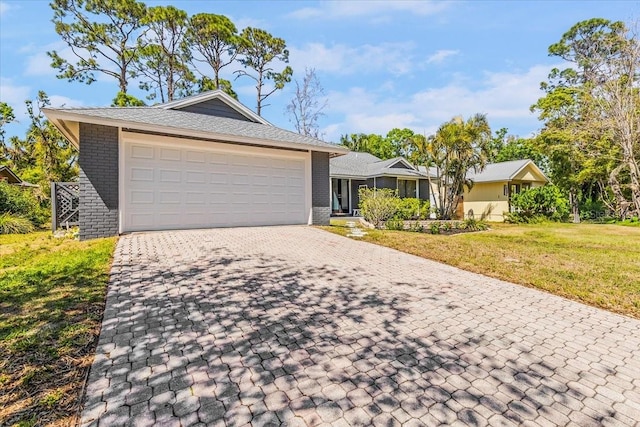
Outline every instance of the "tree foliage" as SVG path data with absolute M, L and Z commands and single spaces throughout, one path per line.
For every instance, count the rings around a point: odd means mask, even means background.
M 5 102 L 0 102 L 0 144 L 4 145 L 5 139 L 5 126 L 10 123 L 15 121 L 15 116 L 13 108 Z
M 383 160 L 399 157 L 404 157 L 417 164 L 423 163 L 420 153 L 424 150 L 426 139 L 424 135 L 414 133 L 411 129 L 405 128 L 392 128 L 385 136 L 374 134 L 350 134 L 341 136 L 340 141 L 340 145 L 344 146 L 353 151 L 363 152 L 367 152 L 376 156 Z
M 140 88 L 150 92 L 148 99 L 159 99 L 162 103 L 174 100 L 178 95 L 189 93 L 196 80 L 194 74 L 188 66 L 192 56 L 186 37 L 189 22 L 187 13 L 172 6 L 159 6 L 149 8 L 142 22 L 148 28 L 140 42 L 138 57 L 135 63 L 136 72 L 144 79 L 140 82 Z
M 238 51 L 240 55 L 239 62 L 244 66 L 244 70 L 236 70 L 237 77 L 245 76 L 255 81 L 257 93 L 256 100 L 256 113 L 261 116 L 264 100 L 277 91 L 283 89 L 286 83 L 290 82 L 293 71 L 290 66 L 286 66 L 279 72 L 274 69 L 277 62 L 288 63 L 289 52 L 286 47 L 285 39 L 275 37 L 266 31 L 257 28 L 247 27 L 241 33 Z
M 317 138 L 319 137 L 319 127 L 318 120 L 324 115 L 323 110 L 328 106 L 328 101 L 325 97 L 324 89 L 321 85 L 313 68 L 310 69 L 306 68 L 302 82 L 295 80 L 295 89 L 294 96 L 286 107 L 286 111 L 290 116 L 290 120 L 294 125 L 296 131 L 300 134 Z
M 535 138 L 523 138 L 508 134 L 508 129 L 502 128 L 496 131 L 489 144 L 488 153 L 488 163 L 495 163 L 509 161 L 530 159 L 539 167 L 544 171 L 548 171 L 548 160 L 546 155 L 541 151 L 539 146 L 536 142 Z
M 135 0 L 54 0 L 51 4 L 54 14 L 55 30 L 69 47 L 76 59 L 75 63 L 59 55 L 57 51 L 47 52 L 52 60 L 52 66 L 59 71 L 58 78 L 90 84 L 96 81 L 97 72 L 117 79 L 120 92 L 127 93 L 129 80 L 134 74 L 133 65 L 139 55 L 141 30 L 146 13 L 146 5 Z
M 474 183 L 466 177 L 469 171 L 479 172 L 484 169 L 487 162 L 491 138 L 491 130 L 485 115 L 477 114 L 465 120 L 461 117 L 456 117 L 440 126 L 434 136 L 430 138 L 425 147 L 425 152 L 421 154 L 425 165 L 433 168 L 441 190 L 435 200 L 435 208 L 439 217 L 443 219 L 453 219 L 459 200 L 459 196 L 463 194 L 465 189 L 471 189 Z
M 230 91 L 230 81 L 220 79 L 220 71 L 225 67 L 233 63 L 236 58 L 240 41 L 236 27 L 230 19 L 225 16 L 221 15 L 206 13 L 201 13 L 195 15 L 190 18 L 190 24 L 187 34 L 188 44 L 200 55 L 193 57 L 195 61 L 208 64 L 211 68 L 213 72 L 213 88 L 224 90 L 226 85 Z
M 566 221 L 569 215 L 569 203 L 564 193 L 557 187 L 551 184 L 545 186 L 528 189 L 516 194 L 513 194 L 510 201 L 512 212 L 506 214 L 506 222 L 522 223 L 537 222 L 541 220 L 562 221 Z
M 244 76 L 256 81 L 256 112 L 261 116 L 265 99 L 290 82 L 293 71 L 288 65 L 279 70 L 279 65 L 288 62 L 288 53 L 285 40 L 273 36 L 264 30 L 248 27 L 239 34 L 235 24 L 226 16 L 208 13 L 198 13 L 190 17 L 186 12 L 173 6 L 148 7 L 138 0 L 54 0 L 51 4 L 56 31 L 67 45 L 69 52 L 48 51 L 52 61 L 51 66 L 59 71 L 56 77 L 90 84 L 95 82 L 100 74 L 112 77 L 119 83 L 112 106 L 133 106 L 144 105 L 142 101 L 129 93 L 130 81 L 136 81 L 140 89 L 148 92 L 147 99 L 165 102 L 206 90 L 220 89 L 237 99 L 230 80 L 221 75 L 224 68 L 237 65 L 228 75 L 236 74 L 236 78 Z
M 570 193 L 574 218 L 578 219 L 578 202 L 595 196 L 608 205 L 621 217 L 640 214 L 640 101 L 638 90 L 640 71 L 640 42 L 637 37 L 623 22 L 596 18 L 577 23 L 564 34 L 559 41 L 549 47 L 549 55 L 561 58 L 570 64 L 568 68 L 552 70 L 547 81 L 540 84 L 546 94 L 531 108 L 537 112 L 544 125 L 537 142 L 550 159 L 551 178 Z
M 24 180 L 39 185 L 41 189 L 40 197 L 46 200 L 49 196 L 49 186 L 51 181 L 72 181 L 78 176 L 77 151 L 52 123 L 45 118 L 41 110 L 51 104 L 45 92 L 39 91 L 37 99 L 26 101 L 27 112 L 31 121 L 25 138 L 12 137 L 2 147 L 2 163 L 6 164 Z
M 364 218 L 368 222 L 372 224 L 377 228 L 382 228 L 386 221 L 394 217 L 398 209 L 399 199 L 396 191 L 387 188 L 383 189 L 367 188 L 361 188 L 358 193 L 359 197 L 359 207 Z

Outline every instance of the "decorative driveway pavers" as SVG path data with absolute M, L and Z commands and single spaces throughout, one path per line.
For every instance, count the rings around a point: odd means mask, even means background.
M 101 335 L 88 383 L 81 425 L 293 425 L 520 425 L 633 426 L 640 420 L 640 322 L 540 292 L 468 272 L 367 243 L 351 240 L 309 227 L 268 227 L 147 233 L 123 236 L 117 245 Z

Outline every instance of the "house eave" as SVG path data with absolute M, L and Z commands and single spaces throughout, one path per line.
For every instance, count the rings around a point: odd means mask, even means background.
M 220 133 L 199 131 L 169 126 L 159 126 L 132 121 L 91 116 L 76 114 L 71 111 L 65 111 L 49 109 L 43 109 L 44 113 L 75 146 L 79 148 L 79 132 L 71 129 L 70 123 L 88 123 L 144 131 L 152 133 L 161 133 L 173 136 L 183 136 L 204 139 L 209 139 L 267 147 L 296 150 L 303 150 L 319 152 L 325 152 L 336 155 L 346 154 L 350 150 L 340 147 L 325 147 L 308 144 L 260 139 Z

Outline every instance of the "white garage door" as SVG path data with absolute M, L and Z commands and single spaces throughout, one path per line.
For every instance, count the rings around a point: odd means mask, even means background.
M 187 140 L 172 140 L 148 136 L 143 141 L 137 136 L 124 139 L 124 181 L 122 218 L 122 231 L 130 231 L 262 225 L 303 224 L 307 222 L 305 213 L 306 163 L 307 153 L 286 152 L 225 144 L 191 142 Z

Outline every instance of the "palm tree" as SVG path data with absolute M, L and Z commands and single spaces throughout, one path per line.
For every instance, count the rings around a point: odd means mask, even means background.
M 480 172 L 484 168 L 487 162 L 489 145 L 491 138 L 491 130 L 485 115 L 481 114 L 476 114 L 465 121 L 462 117 L 458 116 L 440 126 L 435 135 L 431 137 L 425 147 L 424 157 L 426 166 L 435 166 L 441 188 L 437 208 L 442 219 L 451 219 L 457 207 L 460 195 L 464 193 L 465 188 L 470 189 L 474 183 L 467 178 L 468 171 Z

